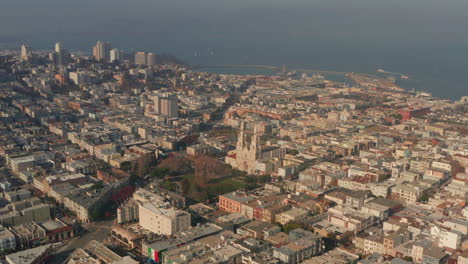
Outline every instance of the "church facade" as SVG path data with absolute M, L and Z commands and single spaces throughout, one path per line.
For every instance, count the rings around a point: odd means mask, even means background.
M 271 171 L 262 171 L 258 165 L 258 161 L 268 161 L 277 158 L 283 158 L 286 154 L 286 150 L 277 146 L 265 146 L 263 149 L 260 144 L 259 134 L 256 128 L 252 136 L 247 135 L 244 121 L 241 125 L 236 149 L 228 153 L 225 160 L 227 164 L 231 165 L 232 167 L 250 174 L 260 174 L 271 173 Z

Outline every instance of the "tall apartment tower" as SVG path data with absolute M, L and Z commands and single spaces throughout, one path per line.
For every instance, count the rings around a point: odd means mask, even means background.
M 50 54 L 49 53 L 49 58 L 54 64 L 59 65 L 63 65 L 67 58 L 65 57 L 68 57 L 68 53 L 63 49 L 62 44 L 61 42 L 57 42 L 55 45 L 54 52 Z
M 123 55 L 124 57 L 123 51 L 119 50 L 115 48 L 110 50 L 110 62 L 121 61 L 123 61 Z
M 136 52 L 135 55 L 135 64 L 140 65 L 147 65 L 147 61 L 146 63 L 147 56 L 145 52 Z
M 57 42 L 55 45 L 55 52 L 60 53 L 62 52 L 62 44 L 61 42 Z
M 178 116 L 178 105 L 177 96 L 166 93 L 162 93 L 152 97 L 152 98 L 154 106 L 154 110 L 157 114 L 171 118 L 177 118 Z
M 168 95 L 164 97 L 160 97 L 159 101 L 160 107 L 160 114 L 164 116 L 166 116 L 170 118 L 177 118 L 178 116 L 178 105 L 176 96 L 172 95 Z
M 147 54 L 146 65 L 148 66 L 152 66 L 156 65 L 156 54 L 155 54 L 151 52 Z
M 21 59 L 27 61 L 31 58 L 32 54 L 29 46 L 24 44 L 22 45 L 21 46 Z
M 94 58 L 98 61 L 102 61 L 107 62 L 109 61 L 110 51 L 110 43 L 103 41 L 98 41 L 94 47 L 93 48 L 93 54 Z

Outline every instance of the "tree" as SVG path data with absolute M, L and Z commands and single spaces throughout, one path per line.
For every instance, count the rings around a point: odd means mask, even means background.
M 180 154 L 170 153 L 168 157 L 168 158 L 162 160 L 158 166 L 158 168 L 163 168 L 168 169 L 168 173 L 172 175 L 178 175 L 190 170 L 191 169 L 190 162 L 190 161 Z
M 102 181 L 98 181 L 100 182 L 97 182 L 91 186 L 91 189 L 94 190 L 100 189 L 104 188 L 104 185 Z
M 115 192 L 112 196 L 112 200 L 115 204 L 119 204 L 123 202 L 129 198 L 133 193 L 135 191 L 135 187 L 131 185 L 129 185 L 124 187 L 117 192 Z
M 247 175 L 245 178 L 245 182 L 249 184 L 256 183 L 256 179 L 255 177 L 251 175 Z
M 198 192 L 193 193 L 193 198 L 199 202 L 206 202 L 208 199 L 209 198 L 208 193 L 206 189 L 205 189 Z
M 290 155 L 294 155 L 294 156 L 299 154 L 299 151 L 296 149 L 291 149 L 288 151 Z
M 329 233 L 327 237 L 324 238 L 324 242 L 326 250 L 329 250 L 335 248 L 337 244 L 338 239 L 334 233 Z
M 134 161 L 134 166 L 133 164 L 132 172 L 138 176 L 141 177 L 145 176 L 149 169 L 152 161 L 151 157 L 147 155 L 141 155 L 139 158 Z
M 289 232 L 293 230 L 298 228 L 302 228 L 302 225 L 298 224 L 298 223 L 291 222 L 286 224 L 283 227 L 283 232 L 286 232 L 284 233 L 289 234 Z
M 409 256 L 406 256 L 402 259 L 409 262 L 413 262 L 413 258 Z
M 96 208 L 92 210 L 91 215 L 91 220 L 98 220 L 100 217 L 100 210 L 97 208 Z
M 151 177 L 160 179 L 164 178 L 169 171 L 169 169 L 165 168 L 156 168 L 150 173 Z
M 194 159 L 195 175 L 195 180 L 196 184 L 203 188 L 207 187 L 208 183 L 212 180 L 220 177 L 229 175 L 228 170 L 218 159 L 211 157 L 203 155 L 198 157 Z
M 271 181 L 271 179 L 272 179 L 270 175 L 260 175 L 258 178 L 258 182 L 263 184 Z
M 170 191 L 174 191 L 173 192 L 177 191 L 177 184 L 174 183 L 168 180 L 165 180 L 165 181 L 161 183 L 161 187 Z
M 181 182 L 181 187 L 183 194 L 188 194 L 188 193 L 190 189 L 190 183 L 188 179 L 186 178 L 184 178 Z
M 428 193 L 426 192 L 425 191 L 422 195 L 420 200 L 422 201 L 420 202 L 427 203 L 430 197 Z
M 124 162 L 121 165 L 121 169 L 128 172 L 131 171 L 132 167 L 132 163 L 128 161 Z

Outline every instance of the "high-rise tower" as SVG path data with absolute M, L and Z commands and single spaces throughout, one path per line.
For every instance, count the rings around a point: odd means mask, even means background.
M 103 41 L 98 41 L 94 47 L 93 48 L 93 54 L 94 58 L 98 61 L 102 61 L 107 62 L 109 61 L 110 51 L 110 43 Z
M 110 62 L 121 61 L 123 61 L 123 55 L 124 57 L 123 51 L 119 50 L 115 48 L 110 50 Z
M 60 53 L 62 52 L 62 44 L 61 42 L 57 42 L 55 45 L 55 52 Z
M 147 65 L 147 61 L 146 63 L 147 56 L 145 52 L 136 52 L 135 55 L 135 64 L 140 65 Z
M 152 66 L 156 65 L 156 54 L 155 54 L 151 52 L 150 51 L 147 55 L 146 61 L 146 65 L 148 66 Z
M 21 44 L 21 59 L 25 61 L 27 61 L 31 59 L 32 55 L 30 48 L 28 45 L 23 44 L 22 46 Z

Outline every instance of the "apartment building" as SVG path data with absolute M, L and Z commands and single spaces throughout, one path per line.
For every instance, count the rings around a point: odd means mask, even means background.
M 290 222 L 296 222 L 304 219 L 310 213 L 306 210 L 301 208 L 293 208 L 289 210 L 276 215 L 276 222 L 280 223 L 280 224 L 284 225 Z
M 142 227 L 151 231 L 157 234 L 168 235 L 173 235 L 180 232 L 185 230 L 191 226 L 191 215 L 186 212 L 177 209 L 173 207 L 166 203 L 159 203 L 155 201 L 150 201 L 148 202 L 140 202 L 139 207 L 139 223 Z
M 403 201 L 409 203 L 415 203 L 419 201 L 423 194 L 425 190 L 423 187 L 415 183 L 402 183 L 404 184 L 399 184 L 395 186 L 392 190 L 392 196 L 394 196 Z
M 242 204 L 246 203 L 255 199 L 255 197 L 249 195 L 243 192 L 236 191 L 236 192 L 227 193 L 219 196 L 219 206 L 220 210 L 230 213 L 241 213 L 242 211 Z
M 14 234 L 10 231 L 4 227 L 0 225 L 0 251 L 5 252 L 12 250 L 16 248 L 16 239 Z

